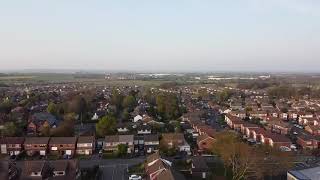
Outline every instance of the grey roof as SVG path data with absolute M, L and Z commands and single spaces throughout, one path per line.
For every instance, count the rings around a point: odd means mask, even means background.
M 49 143 L 50 144 L 76 144 L 77 138 L 78 137 L 52 137 Z
M 320 176 L 320 166 L 316 167 L 302 170 L 293 171 L 289 171 L 288 173 L 293 176 L 300 180 L 318 180 Z
M 78 139 L 77 143 L 93 143 L 95 140 L 94 136 L 79 136 Z
M 106 136 L 105 139 L 106 142 L 133 142 L 134 140 L 134 135 L 112 135 L 110 136 Z
M 200 156 L 194 156 L 196 157 L 192 157 L 192 163 L 195 169 L 200 169 L 204 170 L 208 169 L 207 163 L 206 162 L 204 158 Z
M 144 140 L 148 142 L 153 141 L 159 141 L 159 135 L 157 134 L 149 134 L 151 135 L 146 135 L 144 136 Z
M 24 144 L 48 144 L 50 138 L 48 137 L 26 137 Z
M 122 142 L 133 142 L 134 138 L 134 135 L 119 135 L 119 141 Z

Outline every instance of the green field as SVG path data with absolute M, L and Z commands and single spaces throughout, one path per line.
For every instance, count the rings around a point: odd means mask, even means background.
M 160 80 L 107 80 L 103 78 L 100 77 L 94 78 L 75 77 L 75 75 L 69 74 L 28 74 L 24 75 L 22 74 L 18 75 L 1 76 L 0 79 L 0 83 L 9 85 L 16 84 L 16 85 L 23 84 L 37 84 L 58 83 L 88 83 L 97 85 L 116 86 L 135 86 L 133 85 L 142 86 L 157 86 L 170 81 Z

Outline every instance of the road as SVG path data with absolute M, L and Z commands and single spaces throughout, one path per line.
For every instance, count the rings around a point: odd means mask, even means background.
M 101 179 L 102 180 L 127 180 L 128 178 L 127 169 L 128 171 L 128 164 L 120 164 L 116 165 L 104 165 L 100 166 L 100 171 L 102 172 Z
M 127 159 L 111 159 L 91 160 L 81 160 L 80 163 L 80 168 L 90 168 L 96 165 L 98 165 L 101 172 L 102 172 L 101 179 L 102 180 L 127 180 L 129 175 L 128 174 L 128 168 L 131 166 L 141 163 L 145 161 L 144 157 L 139 158 Z
M 144 162 L 145 158 L 146 157 L 137 157 L 139 158 L 125 159 L 108 159 L 90 160 L 80 160 L 80 168 L 90 168 L 97 165 L 100 166 L 106 166 L 119 165 L 123 165 L 127 164 L 129 166 L 135 165 L 140 163 Z

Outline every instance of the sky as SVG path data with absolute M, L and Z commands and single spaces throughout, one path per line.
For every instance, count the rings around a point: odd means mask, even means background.
M 316 0 L 18 0 L 0 0 L 0 70 L 41 69 L 123 70 L 132 71 L 192 71 L 196 72 L 233 71 L 281 71 L 318 72 L 320 68 L 320 1 Z

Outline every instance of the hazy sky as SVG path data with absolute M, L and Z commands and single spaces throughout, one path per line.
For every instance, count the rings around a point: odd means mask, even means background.
M 17 69 L 61 69 L 101 69 L 151 71 L 263 71 L 320 71 L 320 0 L 111 0 L 12 0 L 0 0 L 0 70 Z

